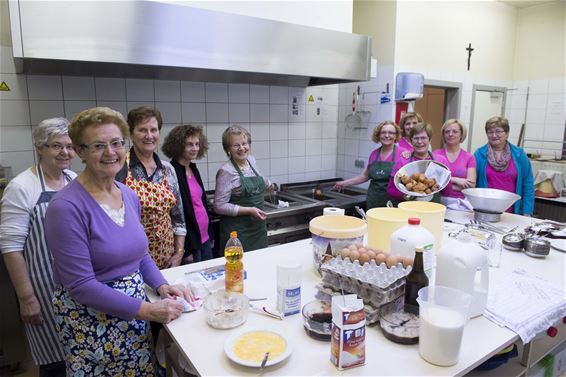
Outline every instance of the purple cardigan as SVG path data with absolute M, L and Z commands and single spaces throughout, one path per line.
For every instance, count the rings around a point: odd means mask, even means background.
M 78 180 L 74 180 L 55 195 L 48 207 L 45 223 L 47 243 L 54 258 L 54 283 L 63 285 L 70 293 L 71 297 L 80 303 L 102 312 L 128 320 L 133 319 L 139 310 L 142 300 L 128 296 L 107 286 L 103 283 L 121 278 L 139 270 L 147 284 L 154 289 L 167 282 L 148 253 L 148 241 L 140 221 L 140 205 L 136 194 L 122 183 L 115 182 L 116 186 L 121 190 L 125 212 L 125 222 L 123 227 L 118 226 L 83 187 Z

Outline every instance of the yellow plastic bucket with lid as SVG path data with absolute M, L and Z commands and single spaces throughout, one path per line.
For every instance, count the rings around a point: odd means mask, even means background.
M 390 237 L 394 232 L 408 223 L 408 218 L 416 215 L 398 208 L 379 207 L 377 208 L 373 208 L 366 212 L 366 216 L 368 223 L 368 245 L 375 249 L 380 249 L 386 251 L 390 251 Z
M 399 203 L 398 208 L 405 211 L 410 214 L 416 214 L 421 220 L 421 225 L 431 232 L 435 238 L 435 251 L 439 250 L 442 244 L 444 219 L 446 211 L 446 207 L 441 204 L 432 202 L 416 201 L 408 201 Z
M 313 255 L 313 267 L 318 273 L 321 264 L 329 246 L 334 257 L 344 248 L 357 243 L 362 243 L 367 230 L 367 225 L 365 221 L 356 217 L 341 215 L 334 216 L 319 216 L 312 219 L 309 224 L 309 229 L 312 235 Z

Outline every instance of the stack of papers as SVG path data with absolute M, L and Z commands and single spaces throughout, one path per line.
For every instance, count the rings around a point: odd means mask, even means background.
M 566 294 L 563 287 L 557 286 L 541 278 L 528 275 L 523 269 L 516 269 L 509 276 L 494 287 L 490 287 L 487 305 L 484 316 L 501 326 L 505 326 L 518 334 L 524 343 L 528 343 L 539 333 L 546 330 L 566 315 Z

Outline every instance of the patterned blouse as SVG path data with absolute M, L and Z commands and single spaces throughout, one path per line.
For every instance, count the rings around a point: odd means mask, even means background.
M 129 151 L 130 157 L 130 165 L 131 174 L 134 179 L 147 181 L 157 183 L 162 183 L 165 177 L 168 185 L 177 200 L 177 204 L 172 209 L 170 214 L 173 228 L 174 235 L 179 236 L 186 236 L 186 226 L 184 218 L 184 213 L 177 177 L 174 169 L 170 163 L 159 159 L 158 155 L 154 152 L 153 157 L 157 167 L 152 175 L 149 176 L 144 166 L 139 160 L 136 155 L 133 147 Z M 116 174 L 116 180 L 125 183 L 128 172 L 126 165 Z

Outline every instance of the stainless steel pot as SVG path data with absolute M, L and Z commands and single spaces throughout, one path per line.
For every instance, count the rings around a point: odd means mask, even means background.
M 550 241 L 546 240 L 539 237 L 527 237 L 525 240 L 525 248 L 526 254 L 532 257 L 543 258 L 549 254 L 550 250 Z

